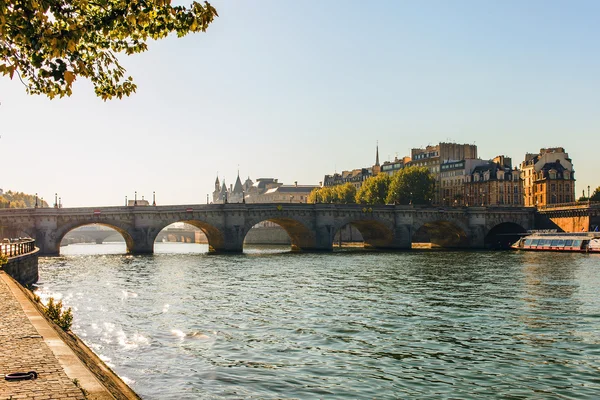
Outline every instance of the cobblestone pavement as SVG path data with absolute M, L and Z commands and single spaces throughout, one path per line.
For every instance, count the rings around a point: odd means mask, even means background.
M 67 376 L 54 355 L 29 320 L 18 301 L 14 297 L 10 289 L 2 279 L 0 279 L 0 400 L 35 399 L 43 400 L 50 399 L 85 399 L 84 395 Z M 3 375 L 15 372 L 27 372 L 35 370 L 38 374 L 38 378 L 34 380 L 14 381 L 6 381 Z

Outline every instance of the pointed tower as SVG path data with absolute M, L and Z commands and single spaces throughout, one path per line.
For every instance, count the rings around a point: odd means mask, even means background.
M 378 143 L 377 141 L 376 150 L 376 160 L 375 164 L 372 168 L 372 170 L 373 176 L 374 176 L 378 175 L 381 171 L 380 163 L 379 162 L 379 158 Z
M 239 174 L 239 169 L 236 181 L 231 194 L 231 198 L 229 202 L 234 203 L 242 203 L 244 198 L 244 191 Z
M 218 204 L 219 202 L 220 182 L 219 181 L 218 174 L 215 182 L 214 189 L 212 196 L 213 195 L 213 204 Z

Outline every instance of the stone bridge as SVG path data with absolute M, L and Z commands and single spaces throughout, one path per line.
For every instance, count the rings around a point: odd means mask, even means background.
M 125 238 L 128 252 L 135 254 L 152 253 L 156 237 L 165 227 L 176 222 L 186 222 L 202 230 L 207 235 L 210 251 L 218 253 L 242 252 L 244 239 L 249 230 L 257 223 L 268 220 L 276 223 L 283 227 L 290 236 L 293 250 L 312 251 L 331 251 L 336 232 L 348 224 L 355 226 L 362 234 L 366 247 L 381 249 L 410 249 L 413 241 L 419 236 L 445 247 L 482 248 L 500 242 L 510 236 L 534 228 L 534 209 L 511 207 L 450 207 L 446 208 L 391 205 L 377 206 L 321 204 L 221 204 L 215 205 L 135 206 L 78 208 L 40 208 L 0 210 L 0 226 L 5 236 L 28 236 L 36 239 L 41 255 L 59 254 L 61 240 L 67 232 L 84 225 L 99 224 L 115 229 Z

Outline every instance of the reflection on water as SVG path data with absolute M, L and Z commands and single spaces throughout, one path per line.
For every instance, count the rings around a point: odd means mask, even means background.
M 598 269 L 599 255 L 491 252 L 415 252 L 395 253 L 352 251 L 327 254 L 294 254 L 286 247 L 248 248 L 243 255 L 210 256 L 206 245 L 157 243 L 155 256 L 126 256 L 124 245 L 72 245 L 61 248 L 62 256 L 40 259 L 41 296 L 62 296 L 66 305 L 74 307 L 74 329 L 115 371 L 125 378 L 144 399 L 245 398 L 476 398 L 485 396 L 496 398 L 594 398 L 600 388 L 600 305 Z

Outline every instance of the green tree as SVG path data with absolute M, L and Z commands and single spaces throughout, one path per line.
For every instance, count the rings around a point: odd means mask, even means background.
M 343 185 L 331 186 L 326 186 L 314 189 L 308 196 L 308 203 L 346 204 L 355 202 L 356 188 L 350 182 Z
M 381 173 L 374 177 L 367 178 L 363 183 L 356 195 L 356 202 L 362 204 L 386 204 L 387 195 L 390 183 L 390 176 L 384 173 Z
M 72 83 L 79 77 L 89 79 L 94 86 L 96 95 L 105 100 L 129 95 L 137 89 L 131 77 L 125 78 L 125 70 L 119 63 L 116 54 L 121 53 L 129 55 L 147 50 L 147 41 L 161 39 L 175 32 L 179 38 L 190 32 L 204 32 L 218 14 L 208 2 L 201 4 L 194 1 L 189 7 L 171 5 L 171 0 L 9 0 L 0 2 L 0 73 L 7 75 L 12 79 L 16 74 L 26 87 L 29 94 L 45 94 L 50 98 L 68 96 L 72 94 Z
M 342 185 L 335 186 L 335 202 L 339 204 L 350 204 L 356 202 L 356 195 L 357 191 L 355 186 L 348 182 Z
M 429 204 L 434 194 L 435 180 L 429 171 L 426 167 L 422 167 L 410 166 L 402 169 L 395 173 L 391 179 L 388 195 L 386 199 L 387 203 L 404 204 Z
M 596 188 L 593 193 L 590 197 L 590 200 L 593 201 L 600 201 L 600 186 Z

